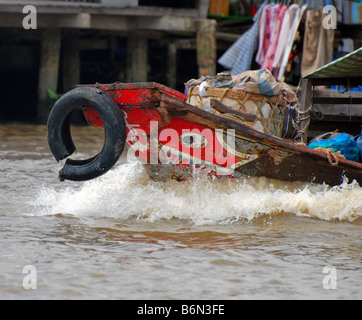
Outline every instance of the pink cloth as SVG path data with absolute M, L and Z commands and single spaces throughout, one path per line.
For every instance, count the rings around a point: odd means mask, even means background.
M 266 55 L 267 49 L 270 43 L 270 24 L 269 26 L 270 18 L 271 6 L 267 4 L 264 8 L 259 21 L 259 30 L 258 51 L 256 55 L 255 61 L 260 65 L 262 65 L 264 61 Z
M 298 5 L 294 4 L 292 4 L 288 9 L 284 17 L 279 36 L 278 45 L 274 56 L 273 67 L 274 69 L 280 67 L 283 56 L 287 47 L 288 40 L 293 29 L 293 24 L 296 23 L 296 19 L 299 26 L 299 9 Z
M 266 56 L 262 65 L 263 70 L 264 69 L 269 69 L 271 72 L 273 69 L 273 65 L 274 59 L 278 44 L 279 36 L 284 17 L 288 9 L 286 5 L 280 5 L 279 7 L 275 9 L 275 12 L 271 14 L 273 15 L 274 13 L 274 24 L 270 44 L 267 51 Z

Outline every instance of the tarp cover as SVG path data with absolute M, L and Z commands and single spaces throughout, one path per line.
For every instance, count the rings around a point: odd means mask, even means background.
M 362 78 L 362 46 L 360 48 L 332 62 L 304 76 L 304 78 L 340 78 L 344 77 L 349 78 Z

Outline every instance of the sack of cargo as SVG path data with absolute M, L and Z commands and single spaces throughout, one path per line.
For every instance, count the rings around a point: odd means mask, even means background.
M 188 103 L 218 115 L 219 113 L 210 106 L 210 101 L 216 99 L 231 108 L 250 114 L 256 115 L 256 120 L 252 123 L 246 123 L 259 131 L 279 137 L 283 135 L 283 126 L 286 116 L 289 116 L 288 104 L 296 104 L 298 101 L 293 91 L 284 83 L 277 82 L 267 68 L 262 70 L 248 71 L 235 76 L 225 73 L 221 73 L 214 77 L 205 77 L 196 80 L 192 79 L 185 84 L 188 97 Z

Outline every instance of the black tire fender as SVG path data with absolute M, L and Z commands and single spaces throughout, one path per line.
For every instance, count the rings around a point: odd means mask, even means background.
M 126 126 L 123 114 L 116 102 L 105 92 L 99 89 L 91 87 L 81 87 L 72 90 L 63 95 L 55 104 L 49 115 L 47 126 L 47 133 L 49 146 L 52 153 L 57 161 L 63 160 L 72 154 L 76 149 L 71 136 L 70 125 L 70 121 L 72 112 L 85 106 L 94 108 L 97 112 L 102 120 L 105 132 L 105 139 L 103 147 L 99 154 L 86 160 L 77 160 L 67 159 L 64 167 L 60 170 L 59 175 L 60 180 L 64 180 L 83 181 L 95 178 L 107 172 L 115 165 L 122 153 L 125 145 L 126 137 Z

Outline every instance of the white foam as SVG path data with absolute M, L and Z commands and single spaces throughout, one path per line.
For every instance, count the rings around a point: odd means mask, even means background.
M 362 216 L 362 188 L 355 182 L 350 183 L 346 181 L 338 187 L 330 187 L 321 185 L 294 183 L 284 183 L 264 178 L 253 178 L 236 180 L 230 179 L 216 180 L 204 179 L 195 179 L 189 182 L 179 182 L 172 180 L 165 182 L 157 182 L 150 180 L 144 171 L 142 165 L 135 163 L 121 164 L 100 178 L 58 190 L 44 186 L 32 204 L 36 215 L 68 214 L 76 216 L 103 216 L 124 219 L 131 217 L 153 221 L 161 219 L 170 219 L 175 218 L 188 220 L 198 225 L 207 224 L 219 224 L 232 223 L 236 221 L 249 221 L 265 216 L 276 216 L 280 214 L 291 214 L 329 220 L 352 221 Z

